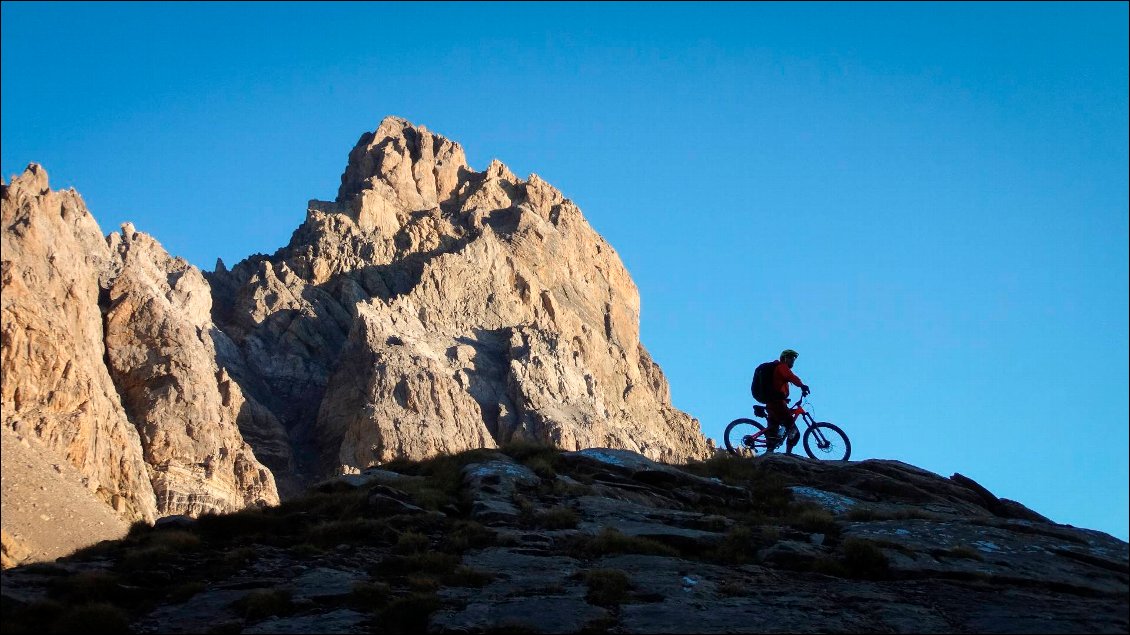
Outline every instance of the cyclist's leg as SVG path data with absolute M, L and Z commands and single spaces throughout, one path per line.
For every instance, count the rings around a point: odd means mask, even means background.
M 780 400 L 771 400 L 766 405 L 768 425 L 766 429 L 767 452 L 771 452 L 779 441 L 782 425 L 784 425 L 786 432 L 790 415 L 788 405 L 786 401 L 782 399 Z
M 801 437 L 798 427 L 795 420 L 791 420 L 788 424 L 786 429 L 787 439 L 786 451 L 788 454 L 792 454 L 793 450 L 798 443 Z

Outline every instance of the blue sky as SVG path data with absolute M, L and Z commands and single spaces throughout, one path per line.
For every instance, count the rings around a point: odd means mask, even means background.
M 700 419 L 705 432 L 718 441 L 727 422 L 750 413 L 749 380 L 755 366 L 788 346 L 801 352 L 795 370 L 810 385 L 816 418 L 840 424 L 853 439 L 853 458 L 899 459 L 946 476 L 958 472 L 1059 522 L 1128 536 L 1128 15 L 1126 3 L 782 4 L 142 4 L 2 3 L 2 172 L 7 179 L 33 160 L 46 166 L 54 187 L 76 187 L 106 233 L 129 220 L 202 269 L 279 248 L 303 219 L 309 198 L 333 199 L 350 147 L 386 115 L 397 114 L 462 143 L 474 169 L 498 157 L 520 176 L 536 172 L 573 199 L 618 252 L 640 288 L 642 340 L 669 376 L 674 404 Z

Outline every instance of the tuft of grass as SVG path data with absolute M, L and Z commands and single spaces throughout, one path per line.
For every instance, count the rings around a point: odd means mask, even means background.
M 577 512 L 571 508 L 562 506 L 558 506 L 539 512 L 534 515 L 534 524 L 545 529 L 555 530 L 576 528 L 579 522 L 579 516 Z
M 497 577 L 494 573 L 478 570 L 460 565 L 452 572 L 443 577 L 443 582 L 449 586 L 481 588 L 488 584 Z
M 707 557 L 712 560 L 733 564 L 746 564 L 756 562 L 756 555 L 759 550 L 775 543 L 779 540 L 779 531 L 776 527 L 770 526 L 751 527 L 746 525 L 737 525 L 729 530 L 720 543 L 711 551 L 707 553 Z
M 277 511 L 255 507 L 228 514 L 205 513 L 197 519 L 196 531 L 207 540 L 215 542 L 231 542 L 236 539 L 245 540 L 259 537 L 276 538 L 293 534 L 297 528 L 297 524 L 291 518 L 280 516 Z
M 614 569 L 594 569 L 585 572 L 583 578 L 588 588 L 585 600 L 594 605 L 608 607 L 618 606 L 626 601 L 632 587 L 628 576 L 622 571 Z
M 182 530 L 167 529 L 151 534 L 146 541 L 146 544 L 152 546 L 163 546 L 168 548 L 173 551 L 191 551 L 201 546 L 202 540 L 198 535 L 190 531 Z
M 393 635 L 422 633 L 427 631 L 428 617 L 440 607 L 440 601 L 435 593 L 414 593 L 404 597 L 398 598 L 390 602 L 379 614 L 375 621 L 381 628 L 381 632 Z
M 394 549 L 395 552 L 401 554 L 411 554 L 423 552 L 428 549 L 430 541 L 427 535 L 412 531 L 407 531 L 400 534 Z
M 839 535 L 839 526 L 832 514 L 820 506 L 809 503 L 801 503 L 791 505 L 785 520 L 792 526 L 806 532 Z
M 294 610 L 290 591 L 285 589 L 272 589 L 270 590 L 256 590 L 234 602 L 232 606 L 247 620 L 257 620 L 272 616 L 283 616 Z
M 167 596 L 169 601 L 173 603 L 181 603 L 186 601 L 204 590 L 208 587 L 202 581 L 191 581 L 179 584 L 171 588 Z
M 870 541 L 857 538 L 849 538 L 840 545 L 843 553 L 842 563 L 849 576 L 867 579 L 881 579 L 887 576 L 889 569 L 889 562 L 886 556 L 879 547 Z
M 442 551 L 449 553 L 462 553 L 469 549 L 480 549 L 492 546 L 497 543 L 497 534 L 494 530 L 490 529 L 475 521 L 460 520 L 455 522 L 449 530 L 445 532 L 438 547 Z
M 841 560 L 826 556 L 821 556 L 814 559 L 810 565 L 810 570 L 814 572 L 826 575 L 843 578 L 851 577 L 847 569 Z
M 605 528 L 600 534 L 590 537 L 584 537 L 574 541 L 569 550 L 572 555 L 583 558 L 588 557 L 596 557 L 616 553 L 626 553 L 668 556 L 675 557 L 679 555 L 677 551 L 668 545 L 651 539 L 624 535 L 620 532 L 612 528 Z
M 351 518 L 353 519 L 324 521 L 316 524 L 308 529 L 305 536 L 306 540 L 314 545 L 331 546 L 342 544 L 383 544 L 388 542 L 391 531 L 386 521 L 366 518 Z
M 575 498 L 593 493 L 593 487 L 589 484 L 568 479 L 568 480 L 558 477 L 549 484 L 547 493 L 560 497 Z
M 415 591 L 434 592 L 439 590 L 442 586 L 439 580 L 430 577 L 422 576 L 409 576 L 404 580 L 410 590 Z
M 71 607 L 64 610 L 62 614 L 54 619 L 48 632 L 69 635 L 73 633 L 124 633 L 129 632 L 129 615 L 122 609 L 107 603 L 91 603 Z
M 448 573 L 455 570 L 460 560 L 458 556 L 438 552 L 430 551 L 409 555 L 390 555 L 376 565 L 376 571 L 381 574 L 390 575 L 406 575 L 422 573 Z
M 361 610 L 370 612 L 378 610 L 388 604 L 392 597 L 392 591 L 390 585 L 380 582 L 373 582 L 358 582 L 353 585 L 349 598 L 349 604 Z
M 3 602 L 3 634 L 8 635 L 40 635 L 45 632 L 55 619 L 66 610 L 63 603 L 53 600 L 37 600 L 24 605 L 19 605 L 14 602 L 10 603 L 6 597 Z
M 368 493 L 363 489 L 349 487 L 342 489 L 324 487 L 321 490 L 310 492 L 302 496 L 287 501 L 273 512 L 266 514 L 280 517 L 291 532 L 301 531 L 302 527 L 310 518 L 323 519 L 341 519 L 360 516 L 363 512 Z

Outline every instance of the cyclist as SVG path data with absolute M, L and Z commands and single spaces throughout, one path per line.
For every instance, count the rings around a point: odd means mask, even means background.
M 791 412 L 788 404 L 790 383 L 800 388 L 803 396 L 807 396 L 810 391 L 808 386 L 791 370 L 799 353 L 791 349 L 785 349 L 780 356 L 780 363 L 776 365 L 773 376 L 772 387 L 773 398 L 767 401 L 766 406 L 769 424 L 766 430 L 766 439 L 768 444 L 767 453 L 777 444 L 780 431 L 780 426 L 784 425 L 788 435 L 786 450 L 790 455 L 801 436 L 793 423 Z

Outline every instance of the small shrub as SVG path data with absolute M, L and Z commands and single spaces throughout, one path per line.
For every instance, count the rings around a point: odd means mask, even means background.
M 537 459 L 544 461 L 551 465 L 556 464 L 562 453 L 560 449 L 554 446 L 533 441 L 513 439 L 507 443 L 503 444 L 499 451 L 515 460 L 530 466 L 530 461 Z
M 121 598 L 121 589 L 119 577 L 109 572 L 95 570 L 78 572 L 73 575 L 51 579 L 48 585 L 48 593 L 50 597 L 64 601 L 72 605 L 76 604 L 110 602 Z
M 380 613 L 375 622 L 380 625 L 382 632 L 393 635 L 423 633 L 427 631 L 428 619 L 429 615 L 440 607 L 439 598 L 433 593 L 414 593 L 408 596 L 396 599 L 389 603 Z
M 116 565 L 121 569 L 128 572 L 134 572 L 146 569 L 154 569 L 162 566 L 175 555 L 171 549 L 165 546 L 157 546 L 134 549 L 126 549 Z
M 571 529 L 577 527 L 579 520 L 579 516 L 576 511 L 568 507 L 555 507 L 544 511 L 536 513 L 534 519 L 534 523 L 539 527 L 552 530 L 567 529 Z
M 601 606 L 610 607 L 620 605 L 626 601 L 631 587 L 629 578 L 623 571 L 612 569 L 593 569 L 584 573 L 584 580 L 588 588 L 586 599 L 589 603 Z
M 841 546 L 843 553 L 842 563 L 850 576 L 869 579 L 880 579 L 888 575 L 889 563 L 887 558 L 880 548 L 870 541 L 856 538 L 848 538 Z
M 271 616 L 280 616 L 289 613 L 293 608 L 290 591 L 285 589 L 273 589 L 271 590 L 256 590 L 234 602 L 233 606 L 245 619 L 254 620 L 262 619 Z
M 477 522 L 473 521 L 459 520 L 454 523 L 450 530 L 443 535 L 439 547 L 443 551 L 450 553 L 461 553 L 469 549 L 481 549 L 495 545 L 497 541 L 497 533 Z
M 423 572 L 432 573 L 446 573 L 454 571 L 460 560 L 458 556 L 437 552 L 425 552 L 411 555 L 396 555 L 388 556 L 376 565 L 376 571 L 383 574 L 394 575 L 405 575 Z
M 612 528 L 606 528 L 598 535 L 581 539 L 573 545 L 572 552 L 581 557 L 596 557 L 616 553 L 629 553 L 678 557 L 678 552 L 670 546 L 651 539 L 631 536 L 627 536 Z
M 3 626 L 2 630 L 5 635 L 15 635 L 19 634 L 40 635 L 45 631 L 45 627 L 65 611 L 64 605 L 60 602 L 53 600 L 40 600 L 31 602 L 25 605 L 18 605 L 5 597 L 3 601 Z
M 198 548 L 201 544 L 201 538 L 193 532 L 182 530 L 167 529 L 151 534 L 146 541 L 146 544 L 150 546 L 161 546 L 169 548 L 170 551 L 190 551 Z
M 366 518 L 353 518 L 345 520 L 324 521 L 313 526 L 308 529 L 305 536 L 309 542 L 318 545 L 359 544 L 381 544 L 387 542 L 389 529 L 387 522 Z
M 268 515 L 279 516 L 282 525 L 290 533 L 296 533 L 302 530 L 303 526 L 312 519 L 341 519 L 359 516 L 362 512 L 369 493 L 362 489 L 345 486 L 345 489 L 325 491 L 316 491 L 288 501 Z
M 485 586 L 497 577 L 494 573 L 478 570 L 464 566 L 459 566 L 452 572 L 444 576 L 443 579 L 444 583 L 450 586 L 480 588 Z
M 67 609 L 53 621 L 49 632 L 69 635 L 73 633 L 124 633 L 129 631 L 129 617 L 127 613 L 118 607 L 106 603 L 81 604 Z
M 411 591 L 422 591 L 433 592 L 438 590 L 441 586 L 440 582 L 433 578 L 421 576 L 409 576 L 404 580 Z
M 826 556 L 821 556 L 814 559 L 810 565 L 810 570 L 814 572 L 826 575 L 843 578 L 849 577 L 849 572 L 840 560 Z
M 175 586 L 168 592 L 168 600 L 173 603 L 181 603 L 187 600 L 208 588 L 203 582 L 197 581 L 190 581 Z
M 380 582 L 358 582 L 353 585 L 349 598 L 350 604 L 357 608 L 367 611 L 374 611 L 386 605 L 390 600 L 392 596 L 391 588 L 388 584 Z
M 778 541 L 778 530 L 774 527 L 761 527 L 753 528 L 742 524 L 734 527 L 724 536 L 722 540 L 708 555 L 709 559 L 727 563 L 738 564 L 755 562 L 757 551 Z
M 395 553 L 406 554 L 410 554 L 422 552 L 428 549 L 430 541 L 428 536 L 417 532 L 409 531 L 400 534 L 394 549 Z
M 301 543 L 290 548 L 290 552 L 295 556 L 301 558 L 315 558 L 325 554 L 326 552 L 325 548 L 309 543 Z
M 550 461 L 543 457 L 533 457 L 525 462 L 526 466 L 542 479 L 552 479 L 556 477 L 557 473 Z
M 790 509 L 786 520 L 792 526 L 805 532 L 838 535 L 839 527 L 831 513 L 819 506 L 805 503 L 806 504 L 794 504 Z
M 281 517 L 275 512 L 262 508 L 248 508 L 232 514 L 223 514 L 205 513 L 197 519 L 196 530 L 208 540 L 224 542 L 229 542 L 235 539 L 245 539 L 258 536 L 273 537 L 290 534 L 294 527 L 294 523 L 286 517 Z
M 552 481 L 548 488 L 547 493 L 560 497 L 566 497 L 573 498 L 591 494 L 593 491 L 592 485 L 570 479 L 567 480 L 559 477 Z

